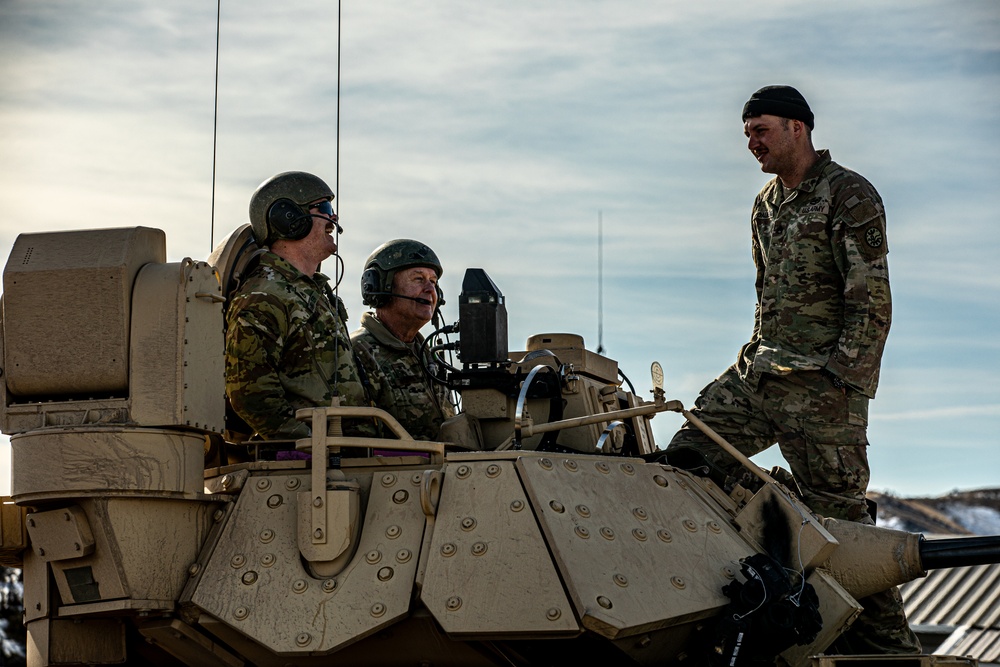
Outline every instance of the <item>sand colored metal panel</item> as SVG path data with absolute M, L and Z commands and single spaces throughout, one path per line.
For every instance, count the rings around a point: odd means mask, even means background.
M 39 619 L 25 624 L 28 632 L 27 653 L 27 666 L 32 667 L 46 667 L 60 665 L 101 664 L 123 664 L 126 658 L 125 633 L 122 621 L 118 619 L 62 620 Z
M 94 553 L 94 539 L 86 515 L 79 506 L 70 506 L 61 509 L 31 513 L 27 518 L 27 525 L 33 550 L 44 562 L 76 558 Z
M 19 502 L 41 498 L 106 494 L 110 492 L 157 492 L 165 495 L 201 497 L 204 486 L 204 436 L 194 433 L 149 429 L 137 429 L 121 427 L 94 427 L 77 430 L 40 430 L 11 436 L 12 464 L 17 473 L 12 480 L 12 497 Z
M 420 495 L 424 473 L 397 470 L 377 473 L 371 483 L 362 532 L 354 556 L 341 574 L 328 578 L 313 578 L 304 567 L 296 538 L 298 492 L 311 489 L 308 470 L 294 473 L 250 476 L 212 554 L 203 557 L 191 575 L 198 577 L 190 600 L 202 610 L 271 651 L 283 655 L 325 653 L 364 637 L 408 615 L 426 518 L 421 510 Z
M 20 397 L 30 397 L 96 393 L 123 393 L 127 390 L 131 293 L 136 273 L 148 262 L 165 262 L 165 235 L 161 230 L 136 227 L 132 228 L 26 234 L 17 237 L 4 271 L 4 375 L 9 392 Z
M 147 604 L 154 608 L 163 607 L 162 602 L 178 599 L 187 580 L 187 568 L 196 558 L 213 523 L 212 516 L 219 504 L 147 497 L 82 498 L 78 506 L 71 508 L 80 514 L 75 528 L 72 521 L 63 521 L 65 535 L 61 541 L 68 542 L 77 538 L 80 525 L 86 523 L 93 536 L 93 548 L 89 554 L 51 559 L 50 565 L 61 602 L 58 613 L 61 617 L 99 609 L 90 606 L 119 601 L 99 608 L 114 609 L 141 608 Z M 32 545 L 35 551 L 59 542 L 54 535 L 55 527 L 50 523 L 43 543 Z M 58 520 L 66 510 L 53 510 L 45 513 Z M 47 553 L 38 556 L 46 559 Z
M 447 467 L 429 551 L 421 599 L 447 634 L 454 636 L 530 636 L 579 633 L 580 629 L 512 461 L 451 462 Z
M 7 404 L 8 395 L 5 391 L 6 384 L 0 383 L 0 430 L 11 435 L 42 428 L 108 425 L 118 425 L 131 423 L 128 397 L 61 401 L 49 401 Z
M 24 611 L 24 619 L 26 623 L 35 620 L 48 617 L 50 613 L 51 587 L 51 580 L 48 570 L 48 564 L 43 561 L 29 549 L 24 554 L 22 574 L 24 585 L 23 593 Z
M 764 534 L 768 528 L 772 534 L 778 527 L 786 528 L 783 542 L 789 550 L 789 560 L 782 565 L 797 570 L 808 570 L 826 561 L 838 546 L 838 542 L 804 504 L 789 494 L 782 493 L 779 487 L 765 484 L 749 501 L 737 517 L 737 521 L 746 535 L 757 541 L 759 545 L 764 546 Z M 767 545 L 770 554 L 777 556 L 772 545 Z
M 212 515 L 219 507 L 219 503 L 193 502 L 185 500 L 136 498 L 109 498 L 97 503 L 105 503 L 108 529 L 117 542 L 114 548 L 119 554 L 120 567 L 127 581 L 131 598 L 142 600 L 177 600 L 187 580 L 187 567 L 195 561 L 213 523 Z
M 88 555 L 49 563 L 55 585 L 58 592 L 59 603 L 52 615 L 57 616 L 59 612 L 73 605 L 90 604 L 112 600 L 120 600 L 130 596 L 125 574 L 120 566 L 117 539 L 110 531 L 106 517 L 106 502 L 99 500 L 85 501 L 81 504 L 91 528 L 95 542 L 94 552 Z
M 224 428 L 225 400 L 224 341 L 221 286 L 215 269 L 207 263 L 188 260 L 178 263 L 145 265 L 136 278 L 134 301 L 132 307 L 130 387 L 131 419 L 142 426 L 187 426 L 221 433 Z
M 527 353 L 547 349 L 555 352 L 562 364 L 573 364 L 575 371 L 589 375 L 601 381 L 614 384 L 618 382 L 618 363 L 611 359 L 586 349 L 583 337 L 576 334 L 558 333 L 544 333 L 530 336 L 527 341 L 526 352 L 512 352 L 510 356 L 514 359 L 520 359 Z
M 644 463 L 639 459 L 551 456 L 520 457 L 517 468 L 579 617 L 586 628 L 611 639 L 710 617 L 730 602 L 721 591 L 739 572 L 738 560 L 754 552 L 716 508 L 704 503 L 687 475 L 669 467 Z

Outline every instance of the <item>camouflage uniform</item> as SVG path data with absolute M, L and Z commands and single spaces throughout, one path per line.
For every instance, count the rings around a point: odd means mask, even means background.
M 226 390 L 234 409 L 262 437 L 269 439 L 293 439 L 310 437 L 310 426 L 295 419 L 296 409 L 329 405 L 335 391 L 340 395 L 342 405 L 368 405 L 353 357 L 346 327 L 347 313 L 343 303 L 329 291 L 328 278 L 320 273 L 307 277 L 278 255 L 268 252 L 261 256 L 260 264 L 236 294 L 228 308 L 226 342 Z M 345 434 L 368 435 L 375 433 L 370 426 L 344 423 Z
M 778 443 L 808 506 L 820 515 L 872 524 L 864 498 L 869 480 L 866 433 L 869 401 L 876 393 L 881 357 L 891 320 L 884 208 L 878 193 L 863 177 L 832 162 L 825 149 L 800 184 L 789 192 L 776 177 L 756 197 L 752 217 L 752 247 L 756 270 L 757 305 L 753 335 L 733 365 L 702 391 L 692 412 L 749 457 Z M 853 652 L 919 652 L 919 643 L 907 625 L 897 589 L 861 600 L 866 610 L 847 636 Z M 689 423 L 685 423 L 667 447 L 696 446 L 718 470 L 736 472 L 739 464 Z
M 404 343 L 394 336 L 377 318 L 372 312 L 362 315 L 360 328 L 351 333 L 351 339 L 358 363 L 368 378 L 374 403 L 397 419 L 413 438 L 420 440 L 436 440 L 441 423 L 455 414 L 444 387 L 432 382 L 427 376 L 418 355 L 424 339 L 419 333 L 411 344 Z

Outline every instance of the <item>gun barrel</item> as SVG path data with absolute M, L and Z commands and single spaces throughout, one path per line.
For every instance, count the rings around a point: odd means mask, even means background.
M 986 564 L 1000 563 L 1000 535 L 941 539 L 920 539 L 919 550 L 922 565 L 925 570 L 941 568 L 959 567 Z
M 937 539 L 926 539 L 923 535 L 828 518 L 824 518 L 821 522 L 839 543 L 824 566 L 854 598 L 859 599 L 924 576 L 928 570 L 1000 563 L 1000 535 Z

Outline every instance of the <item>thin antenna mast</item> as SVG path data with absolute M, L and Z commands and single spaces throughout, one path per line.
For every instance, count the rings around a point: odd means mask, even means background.
M 337 88 L 335 158 L 335 192 L 334 205 L 335 215 L 339 216 L 339 205 L 341 193 L 339 189 L 340 123 L 340 92 L 341 70 L 341 1 L 338 0 L 337 35 Z M 339 406 L 339 364 L 340 345 L 335 343 L 334 360 L 334 383 L 331 393 L 333 397 L 331 406 Z M 337 251 L 334 257 L 336 261 L 335 271 L 346 270 L 341 268 L 344 264 L 339 252 L 339 226 L 335 225 L 337 237 Z M 336 276 L 333 290 L 334 300 L 339 299 L 339 287 L 342 276 Z M 339 417 L 335 421 L 337 431 L 342 427 Z M 332 307 L 337 308 L 336 303 L 330 303 Z M 342 324 L 346 330 L 346 320 Z
M 341 194 L 339 188 L 339 168 L 340 146 L 340 109 L 341 87 L 341 3 L 342 1 L 338 0 L 337 64 L 337 95 L 336 118 L 336 145 L 335 188 L 336 199 L 334 208 L 339 217 L 339 203 Z
M 603 354 L 605 350 L 603 343 L 603 225 L 602 212 L 600 209 L 598 212 L 598 345 L 596 351 L 599 354 Z
M 213 126 L 213 150 L 212 173 L 211 213 L 210 234 L 210 239 L 209 254 L 214 248 L 214 224 L 215 210 L 216 176 L 217 132 L 218 107 L 219 87 L 219 67 L 220 45 L 221 23 L 221 0 L 217 0 L 217 34 L 215 60 L 215 78 L 214 101 Z

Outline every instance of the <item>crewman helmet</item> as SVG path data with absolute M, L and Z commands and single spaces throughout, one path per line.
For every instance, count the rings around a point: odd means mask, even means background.
M 308 235 L 312 228 L 312 218 L 308 205 L 322 200 L 331 201 L 335 195 L 327 184 L 317 176 L 302 171 L 286 171 L 271 177 L 260 184 L 250 198 L 249 215 L 254 238 L 259 246 L 268 246 L 277 239 L 298 240 Z
M 381 245 L 370 254 L 365 263 L 361 281 L 363 304 L 377 308 L 386 305 L 391 298 L 393 279 L 398 271 L 413 267 L 427 267 L 434 270 L 438 278 L 443 274 L 443 268 L 436 254 L 426 245 L 413 239 L 394 239 Z M 437 288 L 439 305 L 443 303 L 443 293 Z

